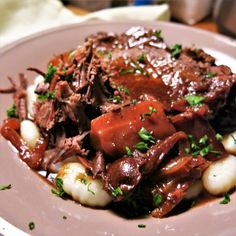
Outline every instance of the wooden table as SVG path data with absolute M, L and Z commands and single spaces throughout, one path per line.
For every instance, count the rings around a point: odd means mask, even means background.
M 213 20 L 211 19 L 213 18 L 209 18 L 205 19 L 202 21 L 192 26 L 195 28 L 198 28 L 213 32 L 215 32 L 219 33 L 219 30 L 217 26 Z
M 192 27 L 202 29 L 213 32 L 219 32 L 217 25 L 214 22 L 211 17 L 209 17 L 205 19 L 196 24 L 192 25 Z M 74 13 L 81 16 L 85 15 L 89 13 L 89 11 L 76 7 L 70 4 L 69 3 L 66 7 Z

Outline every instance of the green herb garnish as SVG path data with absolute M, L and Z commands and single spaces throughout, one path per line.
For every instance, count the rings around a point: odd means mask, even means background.
M 108 101 L 110 101 L 116 104 L 120 104 L 122 102 L 121 97 L 120 95 L 113 95 L 115 96 L 110 96 L 108 99 Z
M 189 155 L 190 153 L 191 155 L 191 151 L 190 148 L 185 148 L 185 153 Z
M 217 133 L 215 136 L 216 140 L 218 141 L 222 141 L 223 140 L 223 136 L 221 134 Z
M 135 143 L 135 148 L 141 151 L 145 151 L 149 149 L 149 148 L 148 144 L 142 141 L 140 142 L 136 144 Z
M 217 73 L 209 71 L 206 76 L 207 78 L 211 78 L 217 75 Z
M 95 192 L 93 190 L 92 191 L 90 187 L 92 183 L 89 183 L 87 189 L 87 191 L 94 195 L 95 195 Z
M 204 145 L 206 145 L 208 141 L 208 137 L 209 136 L 205 135 L 199 139 L 199 144 Z
M 4 190 L 11 189 L 11 184 L 7 185 L 0 185 L 0 190 Z
M 117 88 L 119 92 L 123 92 L 127 95 L 129 95 L 129 91 L 127 87 L 121 85 L 117 87 Z
M 211 150 L 210 149 L 210 153 L 215 154 L 213 155 L 218 156 L 222 155 L 222 152 L 221 151 Z
M 143 126 L 138 133 L 140 138 L 146 142 L 155 143 L 155 139 L 149 131 L 147 131 Z
M 149 149 L 150 144 L 154 144 L 155 143 L 155 139 L 150 132 L 143 127 L 139 130 L 138 134 L 139 136 L 143 141 L 140 142 L 136 144 L 135 145 L 134 147 L 139 150 L 141 151 L 145 151 Z
M 178 59 L 180 55 L 182 49 L 182 45 L 180 44 L 176 44 L 174 45 L 170 48 L 172 57 L 175 57 L 173 58 Z
M 147 54 L 143 53 L 137 57 L 137 61 L 141 63 L 144 63 L 145 61 L 146 55 Z
M 220 204 L 227 204 L 231 201 L 230 198 L 229 194 L 228 193 L 224 193 L 223 196 L 224 198 L 221 202 L 220 200 Z
M 57 190 L 51 189 L 51 192 L 57 196 L 63 198 L 65 193 L 63 189 L 63 180 L 60 178 L 56 178 L 55 181 L 56 186 Z
M 115 197 L 119 195 L 123 195 L 123 192 L 120 187 L 118 187 L 112 190 L 112 195 Z
M 149 110 L 150 111 L 143 114 L 140 114 L 140 120 L 142 120 L 142 122 L 145 118 L 146 117 L 150 117 L 152 114 L 157 112 L 157 109 L 151 106 L 148 107 Z
M 138 227 L 141 228 L 145 228 L 147 226 L 144 224 L 138 224 Z
M 159 30 L 155 30 L 157 31 L 154 31 L 153 35 L 154 33 L 154 37 L 155 36 L 158 38 L 162 39 L 161 32 L 163 31 Z
M 38 99 L 41 100 L 49 99 L 47 100 L 55 99 L 55 95 L 54 92 L 48 91 L 50 92 L 45 93 L 47 94 L 42 94 L 38 95 Z
M 9 109 L 8 108 L 6 112 L 8 117 L 13 118 L 18 118 L 16 107 L 16 106 L 14 103 Z
M 212 145 L 208 145 L 208 146 L 202 148 L 199 152 L 200 155 L 204 157 L 205 156 L 210 152 L 212 151 Z
M 204 101 L 205 97 L 196 95 L 187 95 L 184 97 L 187 102 L 188 102 L 190 106 L 197 106 L 199 105 Z
M 35 223 L 33 222 L 31 222 L 28 224 L 28 228 L 31 230 L 33 230 L 35 227 Z
M 129 68 L 125 69 L 123 67 L 120 71 L 120 74 L 122 75 L 131 74 L 129 73 L 134 73 L 134 72 L 133 68 Z
M 127 156 L 133 156 L 133 152 L 131 150 L 128 146 L 125 146 L 125 151 L 126 149 Z
M 153 197 L 153 201 L 156 207 L 157 206 L 162 202 L 162 196 L 159 194 L 155 194 Z
M 209 139 L 207 135 L 204 135 L 204 136 L 200 138 L 198 142 L 195 141 L 193 136 L 192 135 L 188 135 L 188 139 L 190 143 L 190 148 L 186 148 L 185 150 L 186 154 L 192 154 L 190 155 L 195 156 L 200 155 L 204 157 L 208 154 L 211 153 L 215 155 L 216 156 L 218 156 L 222 154 L 220 151 L 214 150 L 213 149 L 212 144 L 209 144 Z
M 53 77 L 57 70 L 58 69 L 54 66 L 50 64 L 48 67 L 48 70 L 45 76 L 45 83 L 50 83 Z
M 87 185 L 88 183 L 88 182 L 87 178 L 81 178 L 80 181 L 82 184 Z
M 136 73 L 142 74 L 146 76 L 148 75 L 148 72 L 141 67 L 139 66 L 138 65 L 135 69 L 135 73 Z

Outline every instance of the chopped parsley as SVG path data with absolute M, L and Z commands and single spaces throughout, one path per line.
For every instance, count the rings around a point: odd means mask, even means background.
M 50 100 L 51 99 L 55 99 L 55 95 L 54 92 L 50 91 L 45 94 L 42 94 L 38 95 L 38 99 L 41 100 L 45 100 L 46 99 Z
M 35 227 L 35 223 L 33 222 L 31 222 L 28 224 L 28 228 L 31 230 L 33 230 Z
M 45 75 L 45 83 L 50 83 L 53 77 L 57 70 L 58 69 L 54 66 L 50 64 L 48 67 L 48 70 L 46 74 Z
M 140 142 L 136 144 L 135 143 L 135 148 L 141 151 L 147 151 L 149 148 L 148 144 L 142 141 Z
M 141 63 L 144 63 L 145 61 L 146 55 L 143 51 L 143 53 L 137 57 L 137 61 Z
M 217 73 L 209 71 L 206 76 L 207 78 L 211 78 L 217 75 Z
M 123 92 L 127 95 L 129 95 L 129 91 L 128 88 L 122 85 L 118 86 L 117 88 L 119 92 Z
M 170 48 L 172 57 L 176 59 L 178 59 L 180 55 L 182 49 L 182 45 L 180 44 L 176 44 L 174 45 Z
M 6 112 L 8 117 L 11 118 L 17 118 L 18 117 L 17 113 L 16 106 L 14 103 L 9 109 L 8 108 Z
M 150 145 L 155 143 L 155 139 L 150 132 L 143 127 L 139 130 L 138 134 L 139 136 L 142 140 L 143 141 L 138 142 L 134 147 L 140 151 L 147 151 L 149 149 Z
M 223 196 L 224 198 L 221 202 L 220 200 L 220 204 L 227 204 L 231 201 L 230 198 L 229 194 L 228 193 L 224 193 Z
M 205 97 L 196 95 L 187 95 L 184 97 L 187 102 L 188 102 L 190 106 L 197 106 L 202 105 L 200 104 L 204 101 Z
M 113 86 L 115 86 L 113 87 L 119 91 L 119 92 L 123 92 L 127 95 L 129 95 L 129 91 L 128 88 L 122 85 L 120 85 L 118 86 L 116 82 L 112 81 L 111 84 Z
M 142 74 L 146 76 L 148 75 L 148 72 L 141 67 L 139 66 L 138 65 L 135 69 L 135 73 L 136 73 Z
M 235 145 L 236 143 L 236 137 L 235 139 L 234 135 L 231 135 L 232 138 L 234 142 Z
M 127 156 L 133 156 L 133 152 L 131 150 L 128 146 L 125 146 L 125 151 L 126 149 Z
M 120 104 L 122 102 L 121 97 L 120 95 L 113 95 L 115 96 L 110 96 L 108 99 L 108 101 L 110 101 L 116 104 Z
M 205 135 L 199 139 L 199 144 L 204 145 L 206 145 L 208 141 L 208 137 L 209 136 Z
M 130 64 L 131 67 L 129 68 L 123 68 L 120 70 L 120 74 L 123 75 L 129 74 L 132 73 L 142 74 L 143 75 L 148 76 L 148 72 L 141 67 L 136 63 L 133 61 L 131 61 Z M 145 56 L 145 54 L 141 55 L 140 56 L 139 61 L 141 61 L 143 56 L 144 58 Z
M 118 187 L 112 190 L 112 195 L 115 197 L 119 195 L 123 195 L 123 192 L 120 187 Z
M 142 120 L 142 122 L 145 118 L 146 117 L 150 117 L 153 113 L 157 113 L 157 109 L 151 106 L 148 107 L 149 110 L 150 111 L 143 114 L 140 114 L 140 120 Z
M 156 207 L 157 206 L 162 202 L 162 196 L 159 194 L 155 194 L 153 197 L 153 201 Z
M 89 181 L 87 178 L 83 177 L 79 179 L 82 184 L 87 185 L 87 191 L 94 195 L 95 195 L 95 193 L 90 187 L 92 183 L 90 182 Z
M 216 155 L 214 156 L 219 156 L 223 153 L 219 152 L 221 151 L 213 150 L 212 144 L 209 144 L 209 139 L 207 135 L 205 135 L 198 140 L 200 141 L 196 142 L 196 141 L 192 135 L 188 135 L 188 139 L 190 143 L 190 148 L 186 148 L 185 150 L 186 154 L 190 154 L 193 156 L 195 156 L 200 155 L 204 157 L 208 154 L 210 153 Z
M 87 178 L 84 177 L 80 179 L 80 182 L 85 185 L 89 184 L 88 183 L 88 182 Z
M 153 32 L 153 35 L 157 37 L 158 38 L 162 39 L 161 32 L 163 31 L 159 30 L 157 30 Z
M 209 146 L 203 147 L 200 151 L 199 149 L 199 154 L 204 157 L 205 156 L 210 152 L 212 151 L 212 145 L 207 145 Z M 196 155 L 198 152 L 195 153 L 195 154 Z
M 185 153 L 189 155 L 191 154 L 191 149 L 189 148 L 185 148 Z
M 125 69 L 123 67 L 120 71 L 120 74 L 122 75 L 131 74 L 129 73 L 134 73 L 134 72 L 133 68 L 129 68 Z
M 57 189 L 58 190 L 51 189 L 51 192 L 57 196 L 63 198 L 65 193 L 63 189 L 63 180 L 60 178 L 56 178 L 55 181 Z
M 87 189 L 87 191 L 94 195 L 95 195 L 95 193 L 90 187 L 92 183 L 89 183 Z
M 11 184 L 7 184 L 9 185 L 0 185 L 0 190 L 4 190 L 11 189 Z
M 221 151 L 211 150 L 210 149 L 210 153 L 214 154 L 215 156 L 219 156 L 223 153 Z
M 155 143 L 155 139 L 149 131 L 147 131 L 143 126 L 138 133 L 140 138 L 146 142 Z
M 222 141 L 223 140 L 223 136 L 221 134 L 217 133 L 215 136 L 216 140 L 218 141 Z
M 145 228 L 147 226 L 144 224 L 138 224 L 138 227 L 141 228 Z

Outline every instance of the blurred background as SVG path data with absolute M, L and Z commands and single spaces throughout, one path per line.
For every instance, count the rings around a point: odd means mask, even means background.
M 89 12 L 94 11 L 100 10 L 105 8 L 109 8 L 125 6 L 140 6 L 145 5 L 168 4 L 170 9 L 171 17 L 171 21 L 181 22 L 189 25 L 193 25 L 197 24 L 196 26 L 201 28 L 201 27 L 211 31 L 218 32 L 234 37 L 236 36 L 236 0 L 102 0 L 98 1 L 94 0 L 61 0 L 64 4 L 79 14 L 85 14 Z M 78 8 L 83 10 L 79 12 Z
M 189 26 L 227 35 L 235 39 L 236 37 L 236 0 L 0 0 L 0 47 L 22 37 L 44 29 L 69 23 L 80 22 L 91 20 L 121 20 L 125 21 L 132 20 L 161 20 L 181 23 Z

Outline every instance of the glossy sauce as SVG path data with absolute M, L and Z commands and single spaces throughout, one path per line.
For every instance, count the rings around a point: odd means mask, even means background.
M 145 101 L 129 107 L 125 107 L 120 111 L 113 112 L 105 114 L 91 121 L 91 129 L 90 136 L 92 144 L 97 150 L 101 150 L 109 156 L 114 157 L 120 157 L 126 153 L 125 148 L 127 146 L 132 150 L 134 149 L 134 145 L 141 141 L 138 135 L 139 130 L 143 127 L 147 130 L 152 133 L 153 137 L 157 140 L 161 140 L 169 136 L 175 132 L 175 128 L 169 121 L 165 114 L 161 103 L 157 101 Z M 149 112 L 149 106 L 157 110 L 150 116 L 144 117 L 144 119 L 141 119 L 141 115 Z

